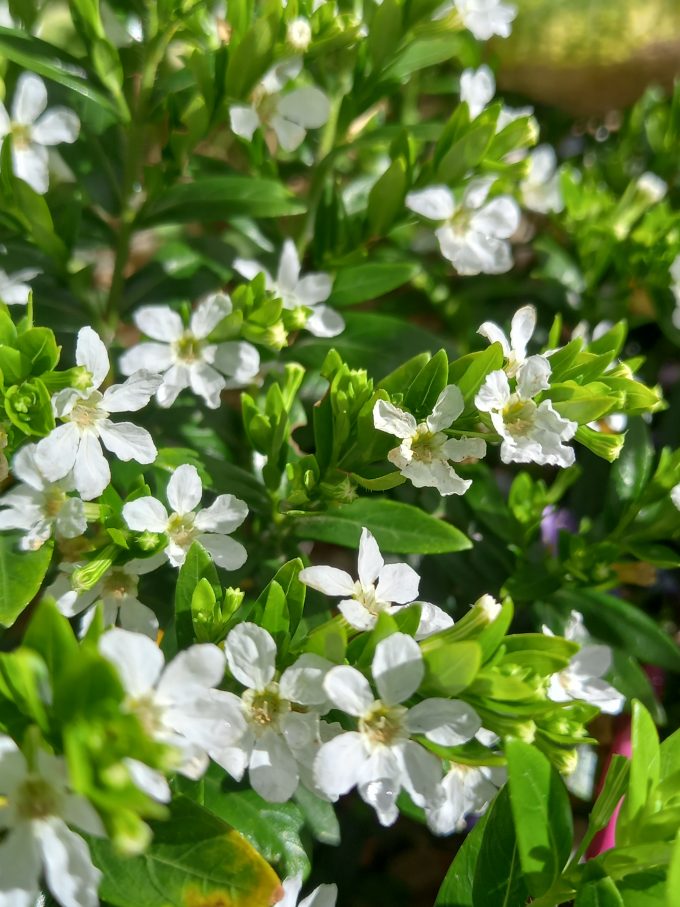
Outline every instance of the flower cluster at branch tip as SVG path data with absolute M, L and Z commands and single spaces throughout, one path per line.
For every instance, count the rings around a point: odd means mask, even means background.
M 465 190 L 461 199 L 457 202 L 452 191 L 446 186 L 440 185 L 410 192 L 406 195 L 406 204 L 408 208 L 426 219 L 440 223 L 435 232 L 442 255 L 451 262 L 460 275 L 499 274 L 511 269 L 513 262 L 509 240 L 518 228 L 520 220 L 520 209 L 514 199 L 506 195 L 501 195 L 488 200 L 488 195 L 495 179 L 483 177 L 472 181 Z
M 43 194 L 47 192 L 49 183 L 48 148 L 63 143 L 72 143 L 76 141 L 80 128 L 80 121 L 74 112 L 64 107 L 56 107 L 46 111 L 47 103 L 47 91 L 43 80 L 31 73 L 22 73 L 16 86 L 10 115 L 0 102 L 0 139 L 9 136 L 11 140 L 12 164 L 15 175 L 29 184 L 36 193 Z
M 463 480 L 455 471 L 448 461 L 461 462 L 483 458 L 486 452 L 485 440 L 477 438 L 449 438 L 443 430 L 450 427 L 464 410 L 464 401 L 459 388 L 449 384 L 440 394 L 430 415 L 419 424 L 413 415 L 384 400 L 378 400 L 374 406 L 373 415 L 375 428 L 402 439 L 401 444 L 388 453 L 388 458 L 415 487 L 435 487 L 442 495 L 465 494 L 472 480 Z
M 330 307 L 322 303 L 330 296 L 333 281 L 329 275 L 322 273 L 311 273 L 301 277 L 301 264 L 296 247 L 292 240 L 288 239 L 283 243 L 276 279 L 255 260 L 238 258 L 234 260 L 234 268 L 244 278 L 251 280 L 260 273 L 264 275 L 267 290 L 282 299 L 284 309 L 295 310 L 302 307 L 311 310 L 305 324 L 306 330 L 318 337 L 335 337 L 343 331 L 345 326 L 344 319 Z
M 167 306 L 158 305 L 141 307 L 133 316 L 136 325 L 142 333 L 151 338 L 153 342 L 143 342 L 126 351 L 121 357 L 119 364 L 122 374 L 129 376 L 142 369 L 163 375 L 156 393 L 156 401 L 166 409 L 173 404 L 182 390 L 189 388 L 211 408 L 219 408 L 221 393 L 224 389 L 243 386 L 254 378 L 260 367 L 259 353 L 255 347 L 245 341 L 209 342 L 208 337 L 221 322 L 232 312 L 232 303 L 228 296 L 217 292 L 201 302 L 191 316 L 189 327 L 185 327 L 179 314 Z

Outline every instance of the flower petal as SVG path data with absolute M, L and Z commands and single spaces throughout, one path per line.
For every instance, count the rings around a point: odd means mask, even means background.
M 510 399 L 510 388 L 508 378 L 504 371 L 500 370 L 495 370 L 486 376 L 485 382 L 475 397 L 475 405 L 480 411 L 489 412 L 501 410 L 506 406 Z
M 133 784 L 153 799 L 162 803 L 170 802 L 172 796 L 169 785 L 162 773 L 133 758 L 127 757 L 123 759 Z
M 435 403 L 432 413 L 427 419 L 428 428 L 433 432 L 437 432 L 450 427 L 453 422 L 458 418 L 463 411 L 464 407 L 464 402 L 462 393 L 456 385 L 450 384 L 445 387 L 439 395 Z
M 31 144 L 26 146 L 17 147 L 16 145 L 12 147 L 12 165 L 16 177 L 26 182 L 38 194 L 45 194 L 49 187 L 48 153 L 46 147 L 36 144 Z
M 348 791 L 357 784 L 362 768 L 368 757 L 361 735 L 357 732 L 339 733 L 339 735 L 321 746 L 316 756 L 313 769 L 314 779 L 321 791 L 333 801 Z
M 232 341 L 217 344 L 214 351 L 212 365 L 230 379 L 227 383 L 227 387 L 246 384 L 260 371 L 260 356 L 258 350 L 251 344 L 245 341 Z
M 345 322 L 343 318 L 340 314 L 330 307 L 322 304 L 317 304 L 314 308 L 305 325 L 306 330 L 317 337 L 324 338 L 329 338 L 337 336 L 345 330 Z
M 403 633 L 395 633 L 377 643 L 372 665 L 372 673 L 381 698 L 388 705 L 400 703 L 409 698 L 418 689 L 425 672 L 423 659 L 419 646 L 413 638 Z
M 99 434 L 104 445 L 121 460 L 126 462 L 132 460 L 144 464 L 153 463 L 157 456 L 157 450 L 150 434 L 146 429 L 129 422 L 112 422 L 106 419 L 99 422 Z
M 154 611 L 134 598 L 127 600 L 121 604 L 119 611 L 119 620 L 122 628 L 131 631 L 143 634 L 153 640 L 156 639 L 159 627 L 159 622 Z
M 415 636 L 416 640 L 422 640 L 435 633 L 454 625 L 453 618 L 441 608 L 428 602 L 420 602 L 421 611 L 420 622 Z
M 364 588 L 370 588 L 375 582 L 384 566 L 384 560 L 381 555 L 378 545 L 374 537 L 365 526 L 362 530 L 359 544 L 358 563 L 358 573 L 361 584 Z
M 128 376 L 142 369 L 157 373 L 163 372 L 170 368 L 173 361 L 171 349 L 169 345 L 157 342 L 145 342 L 136 345 L 125 351 L 119 360 L 119 368 L 122 374 Z
M 520 208 L 515 201 L 508 196 L 501 196 L 491 200 L 475 213 L 471 220 L 471 228 L 483 234 L 502 239 L 506 239 L 512 236 L 518 228 L 521 216 Z
M 63 820 L 55 818 L 40 823 L 39 844 L 43 858 L 43 869 L 48 889 L 63 907 L 99 907 L 98 888 L 102 874 L 92 862 L 88 846 L 82 838 L 67 827 Z
M 324 678 L 330 669 L 334 666 L 332 662 L 314 653 L 304 653 L 288 668 L 282 674 L 280 681 L 280 692 L 285 699 L 307 705 L 320 705 L 326 702 L 327 697 L 323 685 Z
M 379 601 L 400 604 L 406 604 L 415 600 L 418 595 L 420 578 L 416 571 L 408 565 L 403 563 L 385 565 L 380 571 L 378 584 L 376 590 L 376 596 Z
M 350 715 L 359 717 L 367 711 L 375 700 L 374 696 L 367 679 L 356 669 L 347 665 L 341 665 L 333 668 L 329 671 L 324 680 L 324 688 L 328 697 L 336 707 Z
M 64 107 L 55 107 L 45 113 L 35 124 L 31 131 L 32 139 L 40 145 L 51 146 L 63 143 L 72 143 L 76 141 L 80 130 L 80 120 L 74 112 Z
M 297 282 L 294 288 L 295 294 L 301 305 L 312 307 L 326 300 L 329 296 L 331 292 L 333 282 L 333 278 L 329 275 L 324 273 L 310 273 Z
M 354 595 L 354 582 L 348 573 L 340 569 L 328 566 L 315 566 L 302 569 L 299 575 L 300 581 L 314 589 L 330 596 Z
M 455 205 L 453 195 L 447 186 L 433 186 L 422 190 L 410 192 L 406 195 L 405 203 L 408 208 L 421 216 L 434 221 L 445 221 L 452 217 L 455 210 Z
M 224 377 L 214 368 L 205 362 L 194 362 L 189 369 L 190 386 L 193 392 L 202 398 L 210 408 L 217 409 L 220 405 L 220 395 L 227 385 Z
M 415 433 L 417 426 L 416 420 L 411 414 L 404 411 L 384 400 L 378 400 L 375 405 L 373 411 L 374 426 L 378 429 L 391 434 L 401 439 L 408 439 Z
M 330 111 L 330 103 L 328 97 L 318 88 L 311 86 L 303 86 L 288 93 L 279 99 L 277 106 L 277 113 L 287 121 L 307 129 L 320 127 L 327 122 Z
M 136 698 L 148 693 L 154 688 L 164 666 L 164 656 L 156 644 L 146 636 L 118 628 L 114 628 L 104 633 L 100 638 L 98 648 L 102 655 L 115 665 L 125 690 L 131 697 Z
M 548 389 L 550 385 L 551 365 L 545 357 L 540 355 L 534 355 L 525 360 L 518 370 L 517 375 L 517 391 L 523 399 L 530 399 L 543 390 Z
M 294 290 L 298 281 L 300 272 L 300 262 L 295 243 L 290 239 L 286 239 L 283 244 L 277 274 L 276 283 L 281 290 L 291 294 Z
M 229 108 L 230 125 L 233 132 L 240 137 L 245 139 L 251 141 L 255 131 L 260 126 L 260 121 L 256 111 L 253 107 L 244 105 L 234 105 Z
M 480 326 L 477 333 L 486 338 L 491 343 L 497 342 L 501 344 L 505 358 L 510 355 L 511 349 L 508 339 L 503 330 L 494 322 L 487 321 Z
M 179 314 L 168 306 L 162 305 L 149 305 L 138 308 L 133 317 L 135 323 L 141 332 L 156 341 L 172 342 L 179 339 L 184 331 L 184 325 Z
M 199 530 L 224 534 L 231 533 L 243 523 L 248 513 L 248 507 L 245 502 L 228 493 L 218 496 L 210 507 L 200 510 L 196 516 L 195 525 Z
M 183 464 L 176 468 L 168 483 L 166 494 L 171 509 L 176 513 L 182 515 L 190 513 L 197 507 L 201 500 L 203 491 L 201 480 L 196 467 L 190 464 Z
M 85 517 L 84 504 L 80 499 L 71 497 L 67 499 L 62 506 L 55 520 L 56 535 L 61 538 L 75 538 L 83 534 L 87 528 L 87 521 Z
M 109 413 L 134 412 L 145 407 L 162 382 L 162 378 L 158 375 L 143 369 L 136 372 L 123 383 L 111 386 L 103 393 L 102 405 Z
M 88 501 L 101 495 L 110 482 L 111 478 L 109 465 L 103 454 L 101 444 L 98 437 L 94 434 L 88 431 L 81 437 L 77 452 L 73 469 L 74 485 L 84 501 Z
M 419 703 L 409 710 L 406 720 L 407 727 L 411 733 L 423 734 L 432 741 L 443 746 L 459 746 L 471 739 L 482 726 L 481 720 L 473 708 L 465 702 L 440 698 L 429 698 Z
M 162 503 L 152 496 L 144 496 L 126 503 L 123 507 L 123 517 L 127 525 L 131 530 L 141 532 L 147 531 L 160 533 L 165 532 L 168 520 L 168 512 Z
M 17 451 L 12 461 L 12 472 L 15 477 L 37 491 L 41 491 L 45 488 L 46 484 L 45 478 L 38 464 L 36 456 L 36 444 L 26 444 Z
M 217 686 L 223 679 L 225 671 L 225 658 L 221 650 L 215 645 L 207 643 L 194 645 L 183 651 L 179 652 L 165 668 L 157 686 L 157 696 L 159 701 L 176 704 L 191 701 L 205 694 L 207 690 Z
M 276 645 L 272 637 L 267 631 L 253 623 L 246 622 L 237 625 L 228 635 L 225 645 L 226 658 L 231 672 L 236 679 L 246 687 L 258 690 L 264 688 L 273 678 L 275 673 Z
M 518 358 L 523 359 L 525 355 L 528 342 L 533 335 L 535 329 L 537 318 L 536 308 L 532 305 L 526 305 L 517 310 L 512 318 L 510 334 L 511 345 Z
M 0 906 L 5 907 L 35 907 L 40 891 L 41 862 L 37 843 L 33 835 L 30 823 L 24 821 L 9 831 L 0 844 L 0 876 L 2 888 L 0 892 Z
M 190 322 L 190 330 L 197 339 L 205 339 L 217 326 L 220 322 L 232 312 L 233 306 L 229 296 L 224 293 L 219 292 L 211 295 L 201 301 L 192 314 Z
M 272 730 L 268 730 L 257 739 L 252 751 L 249 766 L 249 780 L 252 787 L 261 797 L 271 802 L 285 802 L 292 797 L 298 785 L 299 776 L 296 761 L 284 740 Z
M 31 126 L 43 112 L 47 105 L 47 93 L 45 84 L 41 78 L 29 72 L 23 72 L 17 81 L 13 101 L 11 119 L 16 123 L 27 126 Z
M 294 151 L 298 148 L 305 138 L 306 132 L 304 128 L 292 122 L 277 114 L 271 117 L 270 124 L 275 133 L 279 143 L 284 150 L 290 152 Z
M 201 533 L 197 539 L 209 553 L 216 564 L 226 570 L 232 571 L 240 568 L 247 561 L 247 552 L 243 545 L 226 535 L 211 533 Z
M 93 387 L 98 388 L 107 376 L 110 366 L 107 350 L 105 345 L 97 333 L 90 326 L 84 326 L 78 333 L 75 357 L 77 364 L 86 368 L 92 376 Z

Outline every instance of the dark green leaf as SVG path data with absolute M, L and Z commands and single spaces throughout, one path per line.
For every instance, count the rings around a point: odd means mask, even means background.
M 420 272 L 420 265 L 408 262 L 395 262 L 393 263 L 367 263 L 341 269 L 337 272 L 328 304 L 334 307 L 350 306 L 369 300 L 376 299 L 412 280 Z
M 21 551 L 18 545 L 23 533 L 14 531 L 0 533 L 0 626 L 11 626 L 27 604 L 34 598 L 40 588 L 52 558 L 53 542 L 49 541 L 36 551 Z

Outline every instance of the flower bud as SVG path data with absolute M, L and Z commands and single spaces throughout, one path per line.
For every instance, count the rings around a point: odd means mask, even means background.
M 288 24 L 286 39 L 288 43 L 294 50 L 302 52 L 306 51 L 310 44 L 312 39 L 312 32 L 310 24 L 304 17 L 298 17 Z

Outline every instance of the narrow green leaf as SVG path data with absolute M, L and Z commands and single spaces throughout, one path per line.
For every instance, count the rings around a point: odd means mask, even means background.
M 23 551 L 19 549 L 19 543 L 23 533 L 18 531 L 0 533 L 0 626 L 7 627 L 12 625 L 28 603 L 34 598 L 40 588 L 51 561 L 53 548 L 52 539 L 35 551 Z
M 369 263 L 352 266 L 338 270 L 328 302 L 333 307 L 351 306 L 369 300 L 376 299 L 412 280 L 420 272 L 420 266 L 415 263 L 405 262 L 396 262 L 392 263 Z
M 507 784 L 498 795 L 489 809 L 490 814 L 485 827 L 483 838 L 474 870 L 471 904 L 476 907 L 524 907 L 529 894 L 520 863 L 519 851 L 512 814 Z M 453 902 L 445 902 L 446 907 L 459 907 Z
M 471 832 L 466 837 L 449 868 L 438 894 L 434 907 L 475 907 L 472 897 L 474 875 L 481 848 L 483 844 L 486 827 L 492 812 L 493 806 L 478 821 Z
M 69 622 L 59 611 L 53 599 L 43 598 L 32 617 L 23 640 L 23 645 L 38 653 L 46 664 L 52 683 L 70 661 L 78 656 L 79 646 Z

